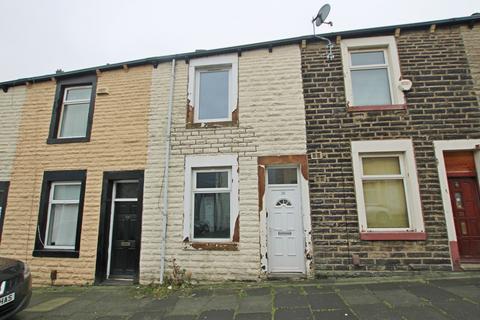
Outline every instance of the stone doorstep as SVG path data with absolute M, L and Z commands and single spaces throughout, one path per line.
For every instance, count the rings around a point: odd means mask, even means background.
M 460 267 L 461 267 L 462 270 L 467 271 L 480 271 L 480 263 L 462 263 Z

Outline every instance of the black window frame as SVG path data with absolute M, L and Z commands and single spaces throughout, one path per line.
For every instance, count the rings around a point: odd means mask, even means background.
M 57 80 L 57 83 L 53 107 L 47 144 L 71 143 L 86 142 L 90 141 L 95 101 L 96 94 L 97 78 L 96 74 L 85 76 L 59 80 Z M 86 133 L 85 137 L 65 138 L 59 138 L 58 134 L 61 118 L 61 111 L 65 89 L 80 86 L 86 86 L 90 85 L 92 88 L 90 100 L 89 110 Z
M 44 174 L 40 198 L 39 211 L 36 231 L 35 246 L 32 255 L 35 257 L 52 257 L 75 258 L 79 258 L 81 233 L 82 225 L 85 190 L 87 171 L 85 170 L 69 170 L 67 171 L 45 171 Z M 74 250 L 68 249 L 46 249 L 43 244 L 46 238 L 45 234 L 48 215 L 49 199 L 52 182 L 80 181 L 81 185 L 76 235 L 75 246 Z
M 8 194 L 10 183 L 9 181 L 0 181 L 0 186 L 4 191 L 3 196 L 0 197 L 0 207 L 2 207 L 2 209 L 0 219 L 0 243 L 2 242 L 1 241 L 3 230 L 4 223 L 7 206 L 8 198 Z

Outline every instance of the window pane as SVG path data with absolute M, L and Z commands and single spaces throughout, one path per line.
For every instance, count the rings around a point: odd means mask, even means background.
M 228 71 L 217 71 L 213 72 L 200 72 L 199 109 L 199 119 L 220 119 L 229 117 L 229 94 L 228 89 L 229 85 L 228 81 L 229 73 Z
M 229 172 L 226 171 L 222 172 L 197 172 L 196 175 L 197 175 L 196 186 L 198 188 L 228 188 L 228 173 Z
M 49 232 L 47 236 L 47 245 L 58 246 L 75 246 L 76 230 L 78 214 L 78 204 L 53 204 L 51 208 L 49 224 Z
M 382 105 L 391 104 L 391 100 L 388 76 L 387 68 L 383 69 L 359 70 L 352 70 L 351 74 L 352 78 L 352 84 L 354 105 Z
M 80 196 L 80 185 L 55 185 L 54 188 L 53 200 L 79 200 Z
M 367 224 L 368 228 L 408 228 L 409 226 L 405 194 L 403 180 L 382 180 L 380 181 L 363 181 L 363 182 L 366 216 L 367 216 Z
M 230 193 L 196 193 L 194 201 L 194 238 L 219 238 L 230 239 Z
M 67 91 L 66 100 L 90 100 L 91 96 L 91 92 L 92 88 L 88 87 L 89 88 L 69 88 Z
M 83 137 L 86 135 L 86 131 L 88 119 L 89 108 L 89 104 L 76 104 L 72 105 L 64 105 L 63 110 L 62 120 L 61 128 L 60 137 Z
M 134 182 L 136 183 L 117 183 L 116 186 L 116 198 L 137 198 L 138 194 L 138 183 Z
M 363 175 L 397 175 L 401 174 L 399 158 L 397 157 L 362 157 L 363 171 Z
M 271 184 L 296 184 L 297 182 L 297 169 L 295 168 L 269 168 L 268 171 L 268 183 Z
M 357 52 L 351 53 L 351 62 L 352 66 L 365 65 L 381 64 L 385 64 L 384 53 L 383 51 L 376 51 L 372 52 Z

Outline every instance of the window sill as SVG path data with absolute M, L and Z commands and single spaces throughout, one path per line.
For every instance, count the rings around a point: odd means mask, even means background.
M 378 111 L 399 110 L 406 110 L 408 105 L 404 104 L 394 104 L 392 105 L 374 105 L 354 106 L 348 106 L 347 108 L 347 112 L 359 112 L 374 111 Z
M 212 251 L 237 251 L 239 250 L 238 245 L 238 243 L 230 242 L 186 242 L 185 245 L 185 249 L 205 250 Z
M 79 258 L 79 253 L 78 251 L 70 250 L 63 250 L 43 249 L 35 249 L 32 254 L 32 256 L 37 257 L 44 257 L 65 258 Z
M 82 137 L 80 138 L 48 138 L 47 140 L 47 144 L 55 144 L 74 143 L 89 142 L 91 138 L 87 137 Z
M 426 240 L 427 238 L 427 232 L 360 232 L 360 239 L 362 240 L 379 241 L 383 240 L 388 241 L 403 240 L 407 241 Z
M 238 126 L 238 121 L 221 121 L 217 122 L 207 122 L 191 123 L 187 123 L 186 126 L 187 129 L 204 128 L 210 128 L 227 127 L 231 127 Z

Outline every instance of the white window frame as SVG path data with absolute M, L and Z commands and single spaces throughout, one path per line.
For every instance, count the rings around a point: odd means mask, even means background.
M 53 204 L 77 204 L 79 211 L 80 205 L 81 191 L 81 187 L 82 181 L 69 181 L 63 182 L 52 182 L 50 187 L 50 191 L 48 204 L 47 219 L 45 233 L 45 238 L 44 236 L 45 241 L 44 248 L 47 249 L 65 249 L 70 250 L 68 249 L 74 250 L 76 245 L 70 246 L 48 245 L 49 239 L 49 232 L 51 216 L 51 209 Z M 53 200 L 53 198 L 55 187 L 61 185 L 76 185 L 80 186 L 79 200 Z M 78 216 L 79 212 L 77 212 L 77 222 L 78 220 Z M 78 224 L 77 227 L 78 229 Z
M 350 39 L 341 40 L 341 46 L 342 60 L 344 75 L 346 100 L 349 107 L 362 106 L 354 104 L 351 71 L 354 70 L 367 70 L 372 69 L 387 68 L 391 100 L 391 105 L 401 104 L 405 104 L 405 98 L 403 92 L 399 86 L 401 77 L 401 73 L 397 48 L 394 36 L 383 36 L 379 37 L 360 38 Z M 372 51 L 384 51 L 385 64 L 379 65 L 352 66 L 351 61 L 351 52 L 370 52 Z
M 375 141 L 354 141 L 351 143 L 353 168 L 359 226 L 360 232 L 424 232 L 424 226 L 420 195 L 412 141 L 410 140 L 377 140 Z M 368 228 L 366 214 L 365 203 L 363 189 L 363 181 L 368 180 L 375 180 L 392 179 L 390 178 L 403 179 L 404 183 L 405 194 L 409 223 L 409 228 Z M 375 175 L 363 176 L 363 170 L 362 159 L 366 157 L 388 157 L 396 156 L 399 157 L 401 171 L 401 175 Z
M 198 123 L 219 122 L 232 121 L 232 113 L 236 108 L 238 97 L 238 54 L 228 54 L 217 56 L 192 59 L 189 63 L 188 98 L 190 102 L 190 105 L 194 106 L 194 122 Z M 224 118 L 204 119 L 199 119 L 199 111 L 200 107 L 199 103 L 200 87 L 200 73 L 205 72 L 214 72 L 217 71 L 228 71 L 229 86 L 228 87 L 229 92 L 228 109 L 228 117 Z
M 216 238 L 201 238 L 195 239 L 194 233 L 195 217 L 195 210 L 194 205 L 195 194 L 200 193 L 209 193 L 213 194 L 222 193 L 229 193 L 231 200 L 231 187 L 232 183 L 231 174 L 231 167 L 217 167 L 213 168 L 199 168 L 201 169 L 193 168 L 192 171 L 192 188 L 191 199 L 192 203 L 191 210 L 192 219 L 191 228 L 191 233 L 192 241 L 214 242 L 215 241 L 224 241 L 232 239 L 233 235 L 233 231 L 230 227 L 230 235 L 228 239 Z M 228 184 L 227 188 L 197 188 L 196 184 L 197 180 L 197 173 L 203 173 L 208 172 L 212 173 L 217 172 L 224 172 L 227 171 L 228 177 Z M 231 213 L 230 218 L 231 220 Z
M 236 155 L 221 155 L 217 156 L 187 156 L 185 162 L 185 178 L 184 201 L 184 240 L 188 238 L 190 242 L 232 242 L 235 226 L 239 211 L 238 206 L 238 161 Z M 230 237 L 225 239 L 211 238 L 206 238 L 194 239 L 194 190 L 210 190 L 211 192 L 219 190 L 229 190 L 224 188 L 196 189 L 196 177 L 193 175 L 197 172 L 212 172 L 225 171 L 229 171 L 230 208 Z
M 61 108 L 60 113 L 59 124 L 58 128 L 57 137 L 58 139 L 81 138 L 83 138 L 87 136 L 87 132 L 86 131 L 85 135 L 79 136 L 61 136 L 62 129 L 63 125 L 63 115 L 65 107 L 66 106 L 70 105 L 83 104 L 87 103 L 88 113 L 90 112 L 91 94 L 88 99 L 66 100 L 68 92 L 73 89 L 83 89 L 90 88 L 92 91 L 93 89 L 92 85 L 88 85 L 84 86 L 73 86 L 65 88 L 62 100 Z M 88 120 L 89 114 L 87 114 L 87 128 L 88 126 Z

